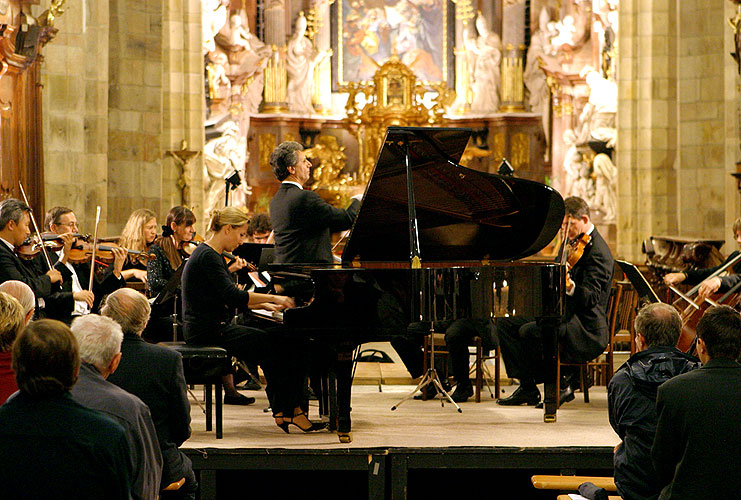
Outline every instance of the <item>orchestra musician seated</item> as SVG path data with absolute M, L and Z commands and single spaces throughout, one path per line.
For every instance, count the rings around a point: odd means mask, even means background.
M 61 271 L 63 279 L 61 289 L 46 299 L 45 317 L 62 321 L 70 325 L 72 318 L 97 311 L 101 299 L 107 294 L 126 285 L 121 272 L 127 257 L 127 251 L 121 247 L 111 246 L 114 259 L 112 265 L 96 263 L 92 289 L 90 291 L 91 253 L 80 251 L 80 261 L 73 260 L 73 249 L 82 245 L 77 236 L 67 237 L 78 233 L 79 227 L 75 213 L 69 208 L 58 206 L 49 210 L 45 215 L 44 228 L 51 233 L 65 237 L 62 250 L 47 252 L 52 264 L 61 263 L 57 268 Z M 38 269 L 45 265 L 43 256 L 39 255 L 33 261 Z M 97 272 L 102 268 L 102 272 Z
M 568 246 L 578 249 L 581 256 L 568 270 L 566 283 L 565 312 L 557 328 L 558 342 L 562 361 L 566 363 L 578 363 L 590 361 L 602 353 L 609 340 L 606 308 L 609 299 L 614 268 L 614 260 L 608 246 L 591 221 L 589 206 L 583 199 L 574 196 L 564 199 L 566 213 L 561 227 L 566 233 Z M 520 381 L 520 385 L 511 396 L 497 400 L 499 405 L 539 405 L 541 396 L 536 384 L 544 381 L 543 369 L 544 359 L 542 336 L 542 326 L 529 317 L 517 316 L 497 319 L 495 323 L 496 331 L 507 373 Z M 561 392 L 559 396 L 559 404 L 574 400 L 574 384 L 578 378 L 578 367 L 570 367 L 571 371 L 562 370 Z
M 691 269 L 683 272 L 671 273 L 664 276 L 664 283 L 667 285 L 674 285 L 682 283 L 689 285 L 701 285 L 697 292 L 697 298 L 700 303 L 706 298 L 717 292 L 726 292 L 741 280 L 741 259 L 738 259 L 739 254 L 739 250 L 734 250 L 725 260 L 721 265 L 712 268 L 700 269 Z M 737 218 L 733 224 L 732 228 L 733 236 L 741 250 L 741 218 Z M 733 260 L 737 260 L 732 266 L 733 275 L 725 276 L 712 276 L 722 267 L 727 267 Z
M 164 341 L 173 339 L 173 316 L 174 312 L 178 317 L 182 314 L 179 300 L 180 292 L 179 279 L 177 289 L 173 290 L 166 290 L 169 281 L 188 256 L 185 245 L 192 251 L 191 243 L 196 233 L 194 226 L 197 219 L 191 210 L 183 206 L 174 206 L 168 213 L 165 223 L 162 227 L 162 233 L 149 248 L 149 252 L 154 257 L 147 262 L 147 278 L 150 297 L 155 297 L 150 319 L 143 333 L 143 337 L 152 342 Z M 182 328 L 178 325 L 178 338 L 182 338 Z M 166 293 L 171 297 L 167 300 L 162 300 Z
M 322 423 L 312 423 L 300 407 L 305 364 L 301 354 L 302 350 L 275 332 L 270 332 L 230 322 L 237 309 L 257 308 L 278 311 L 296 305 L 290 297 L 247 292 L 234 283 L 232 273 L 245 266 L 246 262 L 237 256 L 230 265 L 225 261 L 224 252 L 231 252 L 245 240 L 248 220 L 246 213 L 234 206 L 213 211 L 209 226 L 212 236 L 196 248 L 186 263 L 182 278 L 184 334 L 187 343 L 197 345 L 215 345 L 226 349 L 229 354 L 247 362 L 257 362 L 262 366 L 268 385 L 275 423 L 287 433 L 291 424 L 306 432 L 326 428 Z
M 267 243 L 273 229 L 269 214 L 264 213 L 257 213 L 251 218 L 247 228 L 248 242 L 257 243 Z
M 30 234 L 31 210 L 26 204 L 16 199 L 9 198 L 0 202 L 0 283 L 10 280 L 17 280 L 26 284 L 32 289 L 37 300 L 37 311 L 45 305 L 43 298 L 47 298 L 53 293 L 59 291 L 62 283 L 61 262 L 42 273 L 35 265 L 28 264 L 21 260 L 16 253 L 16 249 L 22 246 Z
M 158 226 L 155 213 L 148 209 L 143 208 L 134 211 L 130 216 L 122 232 L 118 242 L 119 246 L 138 252 L 146 252 L 157 237 Z M 126 281 L 136 281 L 147 282 L 147 269 L 146 264 L 139 258 L 133 255 L 129 255 L 124 265 L 123 276 Z

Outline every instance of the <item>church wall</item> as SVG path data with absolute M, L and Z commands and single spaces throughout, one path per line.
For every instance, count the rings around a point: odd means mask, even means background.
M 160 146 L 163 152 L 182 150 L 184 139 L 186 151 L 202 151 L 205 141 L 203 124 L 205 109 L 202 45 L 201 0 L 166 0 L 163 18 L 163 103 L 162 112 L 163 126 Z M 203 211 L 204 183 L 202 155 L 192 158 L 184 165 L 170 154 L 165 153 L 163 160 L 161 196 L 162 202 L 162 221 L 171 206 L 183 204 L 193 209 L 198 220 L 197 228 L 205 227 L 206 217 Z
M 725 20 L 733 15 L 731 3 L 705 0 L 691 2 L 622 0 L 620 6 L 619 58 L 618 83 L 619 90 L 617 163 L 618 171 L 618 255 L 638 262 L 642 262 L 641 241 L 651 235 L 677 235 L 695 237 L 728 239 L 724 252 L 730 252 L 734 247 L 728 230 L 738 211 L 738 193 L 729 172 L 735 171 L 738 139 L 738 130 L 735 117 L 737 94 L 735 88 L 735 63 L 729 56 L 732 33 Z
M 203 63 L 201 52 L 201 0 L 164 0 L 160 2 L 143 2 L 135 0 L 113 0 L 109 2 L 72 2 L 57 20 L 58 36 L 48 46 L 42 67 L 45 174 L 45 206 L 66 205 L 74 209 L 85 231 L 93 231 L 96 205 L 102 206 L 101 235 L 118 235 L 133 210 L 144 207 L 152 209 L 162 220 L 171 206 L 184 203 L 194 208 L 202 222 L 202 159 L 196 158 L 190 162 L 184 176 L 180 164 L 166 152 L 180 150 L 184 139 L 188 150 L 203 150 L 203 118 L 204 114 Z M 187 181 L 188 187 L 184 193 L 179 184 Z
M 41 68 L 44 151 L 45 207 L 50 208 L 57 205 L 65 205 L 76 211 L 85 231 L 92 231 L 95 220 L 96 204 L 104 207 L 102 218 L 106 220 L 108 132 L 108 2 L 74 2 L 67 7 L 63 16 L 57 19 L 58 36 L 45 48 L 45 58 Z M 42 224 L 43 213 L 38 218 Z
M 112 0 L 110 4 L 109 93 L 109 120 L 108 193 L 109 201 L 115 210 L 109 211 L 108 230 L 117 235 L 133 210 L 144 207 L 152 209 L 157 214 L 162 214 L 162 159 L 163 153 L 160 143 L 163 123 L 162 116 L 162 71 L 163 7 L 162 2 L 142 2 L 134 0 Z

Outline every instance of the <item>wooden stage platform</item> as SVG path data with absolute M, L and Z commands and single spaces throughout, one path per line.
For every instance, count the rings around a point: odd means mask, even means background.
M 290 435 L 281 431 L 263 409 L 268 405 L 264 391 L 244 391 L 245 395 L 257 397 L 257 403 L 247 407 L 224 406 L 224 438 L 217 440 L 214 432 L 205 432 L 205 418 L 198 406 L 192 403 L 193 435 L 182 447 L 199 473 L 202 499 L 242 498 L 233 494 L 236 488 L 244 488 L 246 498 L 257 494 L 272 499 L 314 496 L 314 489 L 320 488 L 324 499 L 390 499 L 443 498 L 485 488 L 479 494 L 495 498 L 556 498 L 554 493 L 535 490 L 528 481 L 534 473 L 612 474 L 612 450 L 619 440 L 609 425 L 605 387 L 595 387 L 590 390 L 590 404 L 584 403 L 582 393 L 559 410 L 557 423 L 543 423 L 543 411 L 528 407 L 500 407 L 484 392 L 481 403 L 467 402 L 462 404 L 463 414 L 450 405 L 441 406 L 440 401 L 408 401 L 395 411 L 390 408 L 414 388 L 410 385 L 383 385 L 380 393 L 377 385 L 354 385 L 353 390 L 353 443 L 339 444 L 336 434 L 328 432 L 305 434 L 293 429 Z M 505 396 L 516 387 L 504 386 Z M 197 386 L 196 394 L 202 398 L 202 390 Z M 315 405 L 310 418 L 317 418 Z M 499 496 L 507 492 L 515 496 Z

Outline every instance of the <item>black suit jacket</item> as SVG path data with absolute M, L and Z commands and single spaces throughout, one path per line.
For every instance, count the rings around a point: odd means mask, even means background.
M 739 498 L 738 478 L 741 461 L 741 433 L 739 429 L 741 410 L 741 365 L 729 359 L 717 358 L 711 360 L 701 368 L 673 378 L 659 387 L 657 399 L 658 425 L 652 449 L 652 459 L 660 481 L 665 485 L 660 496 L 662 500 L 676 499 L 699 500 Z
M 331 242 L 331 233 L 351 228 L 360 206 L 359 200 L 353 200 L 348 209 L 337 209 L 320 198 L 315 192 L 302 189 L 292 183 L 282 183 L 270 204 L 270 212 L 275 238 L 275 263 L 332 263 Z
M 169 348 L 148 343 L 137 335 L 125 334 L 122 346 L 122 357 L 118 368 L 107 380 L 140 398 L 149 407 L 156 430 L 163 459 L 162 486 L 165 486 L 185 476 L 191 469 L 192 465 L 190 459 L 179 451 L 178 447 L 190 437 L 190 406 L 187 395 L 181 354 Z
M 592 360 L 603 351 L 609 340 L 609 336 L 606 312 L 614 269 L 614 260 L 606 243 L 595 227 L 591 234 L 592 238 L 581 257 L 571 270 L 570 275 L 576 286 L 573 296 L 566 296 L 565 313 L 559 331 L 560 341 L 565 357 L 564 361 L 580 362 Z
M 59 284 L 52 284 L 49 276 L 42 272 L 30 261 L 25 262 L 20 259 L 4 242 L 0 241 L 0 283 L 11 280 L 17 280 L 26 283 L 33 291 L 37 302 L 36 306 L 38 312 L 38 299 L 41 298 L 45 299 L 60 290 Z M 58 269 L 63 266 L 60 264 L 54 267 Z

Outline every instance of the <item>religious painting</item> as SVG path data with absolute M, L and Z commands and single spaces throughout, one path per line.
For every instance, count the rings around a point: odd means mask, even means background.
M 338 91 L 339 87 L 350 82 L 370 81 L 377 70 L 389 57 L 396 54 L 404 64 L 411 68 L 418 80 L 432 83 L 445 82 L 452 87 L 454 80 L 453 48 L 455 35 L 454 6 L 450 0 L 337 0 L 332 6 L 333 90 Z

